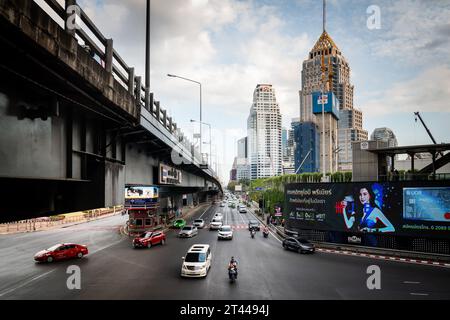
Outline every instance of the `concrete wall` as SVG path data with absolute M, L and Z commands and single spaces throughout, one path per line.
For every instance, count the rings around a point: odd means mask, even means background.
M 5 88 L 0 85 L 0 126 L 1 130 L 0 139 L 0 176 L 7 177 L 16 177 L 51 178 L 55 179 L 64 178 L 66 171 L 65 142 L 63 138 L 65 134 L 63 118 L 53 117 L 44 121 L 38 118 L 33 120 L 29 119 L 18 120 L 16 104 L 20 100 L 20 96 L 14 92 L 9 91 L 7 96 L 5 93 Z
M 353 142 L 352 145 L 353 167 L 352 172 L 352 179 L 354 182 L 361 181 L 377 181 L 379 176 L 379 172 L 383 172 L 383 167 L 387 167 L 387 158 L 379 157 L 377 154 L 361 149 L 361 142 Z M 368 141 L 369 145 L 369 149 L 375 149 L 380 148 L 387 147 L 387 143 L 380 141 Z

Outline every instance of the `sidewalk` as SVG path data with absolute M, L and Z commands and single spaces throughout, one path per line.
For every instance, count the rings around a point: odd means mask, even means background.
M 207 202 L 208 203 L 203 203 L 198 205 L 198 206 L 190 208 L 184 208 L 182 211 L 182 215 L 176 218 L 170 223 L 162 224 L 160 224 L 151 229 L 156 230 L 161 230 L 165 232 L 169 231 L 172 225 L 172 222 L 176 220 L 177 219 L 182 219 L 186 220 L 196 213 L 198 211 L 207 209 L 208 207 L 212 205 L 211 203 Z M 128 226 L 127 224 L 120 228 L 120 232 L 125 235 L 128 236 L 134 236 L 134 234 L 130 234 L 128 230 Z
M 114 210 L 105 210 L 98 213 L 94 213 L 90 214 L 86 213 L 73 216 L 68 215 L 66 218 L 59 220 L 54 221 L 48 220 L 38 219 L 40 218 L 18 221 L 4 224 L 0 224 L 0 235 L 15 234 L 23 233 L 36 232 L 50 230 L 60 228 L 66 228 L 72 226 L 90 222 L 121 214 L 122 210 L 120 209 L 116 209 Z

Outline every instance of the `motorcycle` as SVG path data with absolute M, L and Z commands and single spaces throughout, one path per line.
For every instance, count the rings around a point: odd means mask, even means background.
M 269 234 L 269 231 L 267 230 L 268 231 L 264 230 L 263 232 L 263 236 L 266 238 L 268 238 Z
M 253 228 L 251 231 L 251 236 L 253 239 L 255 235 L 255 231 Z
M 230 268 L 229 271 L 229 278 L 231 283 L 235 282 L 237 278 L 237 272 L 236 268 Z

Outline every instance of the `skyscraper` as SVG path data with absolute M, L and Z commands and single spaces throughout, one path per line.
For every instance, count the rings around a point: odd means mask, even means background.
M 244 180 L 250 179 L 250 171 L 248 161 L 248 141 L 247 137 L 245 137 L 237 141 L 238 148 L 236 164 L 237 164 L 236 169 L 237 181 Z
M 362 127 L 362 112 L 353 108 L 353 97 L 354 87 L 350 81 L 350 68 L 348 63 L 340 50 L 325 29 L 326 25 L 325 6 L 324 0 L 324 25 L 323 32 L 310 52 L 307 60 L 304 61 L 301 74 L 302 88 L 299 92 L 300 100 L 300 122 L 309 123 L 308 127 L 313 127 L 314 123 L 319 130 L 320 150 L 320 171 L 332 172 L 343 168 L 342 164 L 351 165 L 351 151 L 344 156 L 344 152 L 337 156 L 343 150 L 351 150 L 351 141 L 367 140 L 367 132 Z M 333 100 L 335 96 L 339 102 L 335 105 L 332 100 L 330 110 L 323 115 L 317 111 L 313 112 L 314 105 L 320 105 L 322 101 L 321 92 L 327 93 L 324 99 Z M 350 122 L 346 120 L 338 125 L 342 116 L 351 118 Z M 332 108 L 338 108 L 337 112 L 332 112 Z M 325 159 L 322 158 L 325 150 Z
M 282 171 L 281 126 L 281 116 L 278 103 L 277 103 L 274 88 L 269 84 L 258 84 L 254 91 L 253 98 L 253 102 L 247 122 L 248 153 L 250 168 L 250 176 L 252 180 L 260 178 L 281 175 Z

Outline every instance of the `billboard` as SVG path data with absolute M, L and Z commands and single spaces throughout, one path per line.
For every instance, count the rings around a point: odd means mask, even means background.
M 323 95 L 319 92 L 313 92 L 312 94 L 313 106 L 313 113 L 316 114 L 321 114 L 322 112 L 322 101 L 323 99 L 324 107 L 324 112 L 327 113 L 332 113 L 335 118 L 339 120 L 339 102 L 333 92 L 324 93 Z
M 285 218 L 287 222 L 286 229 L 308 229 L 361 233 L 420 236 L 450 238 L 450 187 L 442 186 L 449 183 L 436 181 L 406 182 L 390 182 L 382 183 L 378 182 L 295 184 L 288 184 L 285 191 L 286 203 Z
M 181 171 L 170 166 L 166 165 L 160 163 L 159 168 L 159 184 L 181 184 L 182 182 L 182 175 Z
M 158 202 L 159 194 L 159 190 L 157 187 L 139 186 L 127 186 L 125 189 L 125 208 L 145 208 L 154 207 Z

